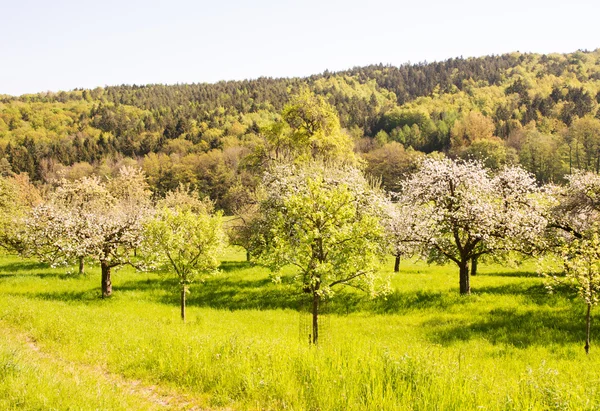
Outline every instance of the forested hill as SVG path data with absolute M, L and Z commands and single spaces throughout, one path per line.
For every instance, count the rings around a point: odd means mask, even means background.
M 520 162 L 542 181 L 559 181 L 574 168 L 600 169 L 600 53 L 599 49 L 592 52 L 546 55 L 518 53 L 394 67 L 375 65 L 303 78 L 279 79 L 265 78 L 204 84 L 120 86 L 62 92 L 0 97 L 0 165 L 2 173 L 27 172 L 35 181 L 47 181 L 59 175 L 73 178 L 94 172 L 108 172 L 124 162 L 137 162 L 144 168 L 154 189 L 160 193 L 182 182 L 189 183 L 217 200 L 226 209 L 228 194 L 236 187 L 247 184 L 253 174 L 246 159 L 261 147 L 264 128 L 279 120 L 281 111 L 291 95 L 303 86 L 326 98 L 339 114 L 341 124 L 356 141 L 356 149 L 367 161 L 369 171 L 383 178 L 384 184 L 392 187 L 397 176 L 390 168 L 404 169 L 417 152 L 444 151 L 447 155 L 483 158 L 491 168 L 510 162 Z

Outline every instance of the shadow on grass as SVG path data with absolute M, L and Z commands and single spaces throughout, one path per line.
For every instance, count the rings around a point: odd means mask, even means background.
M 50 271 L 52 267 L 48 264 L 39 262 L 23 261 L 18 261 L 0 265 L 0 279 L 12 277 L 27 277 L 50 278 L 72 278 L 77 276 L 77 274 L 71 274 L 63 272 Z
M 520 348 L 526 348 L 532 346 L 554 344 L 563 345 L 575 342 L 583 342 L 585 337 L 584 313 L 571 309 L 565 309 L 560 311 L 536 310 L 519 311 L 515 309 L 492 309 L 487 315 L 475 322 L 469 324 L 462 321 L 458 324 L 449 325 L 439 320 L 430 320 L 423 324 L 426 333 L 431 341 L 443 345 L 450 345 L 456 342 L 462 342 L 474 339 L 482 339 L 494 344 L 504 344 Z
M 258 310 L 281 309 L 299 309 L 305 296 L 292 286 L 288 284 L 275 284 L 268 278 L 253 280 L 245 280 L 221 278 L 207 281 L 203 284 L 194 287 L 187 300 L 189 305 L 221 309 L 238 310 L 254 309 Z M 178 295 L 164 297 L 163 303 L 179 303 Z
M 226 262 L 221 267 L 223 275 L 210 278 L 201 284 L 194 284 L 187 299 L 187 305 L 232 310 L 241 310 L 252 309 L 261 310 L 280 309 L 307 310 L 310 303 L 310 296 L 300 291 L 297 285 L 291 283 L 291 277 L 282 277 L 282 284 L 275 284 L 265 275 L 248 274 L 249 279 L 228 274 L 242 273 L 247 269 L 254 269 L 253 265 L 246 262 Z M 362 311 L 380 314 L 399 313 L 422 310 L 447 310 L 455 306 L 463 306 L 472 303 L 471 299 L 460 296 L 458 292 L 430 291 L 405 292 L 396 290 L 384 298 L 371 299 L 363 293 L 344 287 L 338 289 L 334 298 L 323 304 L 323 312 L 341 315 Z M 157 280 L 141 279 L 126 282 L 115 288 L 115 292 L 148 292 L 147 296 L 159 303 L 178 306 L 180 298 L 176 279 Z M 475 294 L 489 294 L 523 296 L 533 303 L 541 305 L 548 303 L 548 294 L 542 285 L 518 284 L 479 287 L 474 289 Z
M 538 273 L 525 271 L 521 272 L 509 271 L 504 272 L 478 272 L 476 276 L 473 276 L 474 278 L 487 276 L 494 277 L 505 277 L 520 278 L 527 277 L 532 278 L 539 277 Z
M 219 268 L 221 271 L 226 273 L 233 272 L 244 269 L 248 269 L 256 266 L 252 263 L 244 261 L 225 261 L 223 262 L 222 262 Z
M 95 288 L 84 291 L 73 291 L 51 292 L 40 292 L 28 295 L 37 299 L 49 301 L 78 302 L 85 303 L 93 301 L 97 301 L 102 300 L 101 293 L 99 288 Z
M 483 286 L 475 287 L 471 290 L 477 294 L 507 295 L 512 295 L 516 296 L 518 295 L 530 297 L 538 297 L 543 295 L 547 296 L 549 294 L 543 284 L 535 284 L 533 285 L 521 283 L 510 283 L 512 284 L 507 284 L 495 286 Z
M 276 284 L 268 277 L 262 275 L 258 278 L 247 279 L 236 276 L 232 278 L 229 274 L 235 272 L 239 273 L 244 270 L 255 268 L 252 264 L 245 262 L 224 262 L 220 268 L 223 274 L 208 279 L 202 283 L 193 284 L 186 299 L 187 306 L 207 307 L 219 309 L 236 310 L 254 309 L 258 310 L 281 309 L 301 309 L 304 296 L 296 287 L 290 284 L 290 278 L 283 278 L 282 283 Z M 147 296 L 159 303 L 174 305 L 180 305 L 180 296 L 177 280 L 172 278 L 160 280 L 139 280 L 129 281 L 115 287 L 115 291 L 134 291 L 149 292 Z
M 532 285 L 519 283 L 496 286 L 485 286 L 474 288 L 474 293 L 483 295 L 484 294 L 514 296 L 520 296 L 528 303 L 538 305 L 555 305 L 557 301 L 566 297 L 571 299 L 574 295 L 572 290 L 566 286 L 555 286 L 554 289 L 555 293 L 550 294 L 547 288 L 542 284 L 536 284 Z
M 265 272 L 253 271 L 255 266 L 246 262 L 224 262 L 221 267 L 222 275 L 210 278 L 203 283 L 193 285 L 187 299 L 188 306 L 192 306 L 231 310 L 268 310 L 275 309 L 308 310 L 310 306 L 310 295 L 301 292 L 297 285 L 291 283 L 291 277 L 282 277 L 282 283 L 274 284 Z M 346 315 L 357 312 L 369 312 L 379 314 L 390 314 L 424 310 L 449 310 L 456 306 L 462 307 L 472 303 L 472 299 L 460 296 L 458 292 L 438 291 L 395 291 L 384 298 L 371 299 L 366 295 L 348 288 L 338 288 L 335 297 L 323 304 L 323 312 L 340 315 Z M 179 305 L 180 296 L 176 279 L 171 278 L 160 280 L 156 278 L 147 278 L 141 273 L 137 278 L 114 285 L 115 296 L 121 293 L 135 293 L 160 304 Z M 545 288 L 541 284 L 521 283 L 496 286 L 484 286 L 474 288 L 474 293 L 482 296 L 486 294 L 514 296 L 537 305 L 554 305 Z M 99 289 L 94 288 L 86 291 L 68 292 L 44 292 L 30 295 L 34 298 L 61 301 L 80 301 L 87 302 L 98 300 L 100 296 Z M 45 264 L 23 262 L 13 264 L 16 270 L 28 270 L 46 268 Z M 68 275 L 44 274 L 62 277 Z
M 267 277 L 250 280 L 222 276 L 209 279 L 203 283 L 193 285 L 186 301 L 189 306 L 207 307 L 234 311 L 252 309 L 257 310 L 288 309 L 302 311 L 309 310 L 312 303 L 311 296 L 301 291 L 296 284 L 292 284 L 289 278 L 284 278 L 281 284 L 274 283 Z M 388 313 L 397 313 L 417 310 L 434 309 L 444 310 L 458 304 L 468 304 L 469 300 L 452 293 L 420 291 L 415 292 L 402 292 L 396 291 L 384 298 L 371 299 L 366 294 L 341 288 L 336 293 L 335 297 L 322 303 L 322 313 L 344 315 L 361 311 L 383 314 Z M 176 305 L 180 303 L 177 281 L 173 279 L 161 280 L 163 281 L 141 280 L 127 282 L 115 288 L 115 292 L 139 291 L 145 292 L 158 303 Z
M 379 314 L 405 313 L 411 311 L 434 309 L 444 310 L 456 305 L 462 305 L 468 303 L 468 300 L 459 296 L 458 293 L 454 294 L 442 292 L 428 291 L 406 292 L 395 291 L 385 297 L 380 297 L 372 299 L 366 295 L 344 290 L 339 292 L 333 300 L 328 305 L 328 312 L 342 315 L 360 311 L 366 311 Z
M 49 268 L 49 265 L 44 263 L 39 262 L 25 261 L 19 261 L 0 265 L 0 273 L 13 273 L 21 271 L 27 271 L 47 269 Z

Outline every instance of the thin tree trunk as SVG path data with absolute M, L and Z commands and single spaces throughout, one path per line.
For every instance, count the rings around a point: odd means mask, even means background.
M 110 297 L 112 294 L 111 270 L 111 267 L 105 262 L 101 262 L 101 269 L 102 277 L 101 284 L 102 294 L 102 298 Z
M 395 256 L 394 272 L 399 272 L 400 266 L 400 256 L 399 254 Z
M 586 354 L 589 354 L 590 344 L 590 340 L 591 320 L 591 304 L 587 305 L 586 326 L 586 339 L 585 350 Z
M 473 276 L 474 276 L 477 274 L 478 258 L 479 257 L 474 257 L 471 261 L 471 271 L 470 275 Z
M 459 265 L 459 271 L 460 295 L 470 295 L 470 282 L 469 273 L 468 260 Z
M 313 292 L 313 296 L 312 319 L 312 342 L 315 346 L 318 342 L 318 338 L 319 334 L 318 327 L 318 318 L 319 300 L 319 296 L 320 295 L 315 292 Z
M 82 256 L 80 257 L 79 258 L 79 275 L 83 275 L 84 273 L 85 268 L 84 265 L 84 257 Z
M 187 287 L 183 286 L 181 292 L 181 317 L 183 322 L 185 322 L 185 318 L 186 302 L 186 288 Z
M 569 146 L 569 175 L 573 174 L 572 173 L 572 148 L 570 144 Z
M 246 262 L 250 262 L 251 256 L 250 252 L 247 248 L 246 253 Z

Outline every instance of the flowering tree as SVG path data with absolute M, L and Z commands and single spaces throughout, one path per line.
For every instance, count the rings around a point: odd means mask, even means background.
M 189 211 L 195 214 L 212 214 L 214 211 L 214 203 L 208 198 L 201 198 L 197 190 L 191 189 L 189 185 L 181 184 L 175 189 L 167 192 L 164 198 L 159 200 L 156 205 L 159 210 L 165 208 L 173 210 Z
M 166 274 L 174 274 L 179 281 L 181 297 L 181 318 L 185 322 L 186 295 L 189 291 L 189 285 L 203 275 L 210 275 L 216 273 L 219 263 L 218 256 L 226 244 L 221 213 L 211 214 L 206 208 L 194 210 L 193 208 L 176 206 L 172 208 L 163 206 L 145 225 L 145 236 L 143 247 L 146 257 L 150 262 L 150 266 Z M 183 197 L 180 192 L 178 198 Z
M 460 294 L 470 294 L 469 262 L 489 253 L 493 255 L 511 250 L 530 251 L 534 241 L 547 224 L 537 198 L 538 190 L 533 176 L 518 167 L 507 167 L 492 177 L 480 162 L 459 162 L 448 159 L 427 158 L 423 162 L 419 170 L 403 183 L 403 197 L 406 204 L 418 205 L 421 209 L 419 218 L 423 218 L 426 222 L 423 229 L 415 233 L 417 240 L 426 247 L 430 261 L 441 262 L 452 261 L 459 266 Z
M 302 168 L 287 166 L 277 167 L 265 176 L 267 198 L 263 205 L 270 217 L 268 237 L 264 238 L 262 251 L 259 260 L 272 268 L 276 272 L 285 265 L 293 265 L 299 270 L 295 279 L 301 289 L 312 297 L 312 343 L 317 344 L 319 335 L 318 320 L 320 300 L 334 296 L 334 287 L 346 285 L 366 291 L 373 295 L 387 291 L 388 284 L 378 278 L 377 270 L 380 259 L 385 252 L 384 231 L 378 218 L 381 213 L 381 197 L 371 189 L 357 169 L 333 169 L 315 165 Z
M 104 182 L 97 177 L 87 177 L 71 182 L 63 180 L 51 195 L 49 200 L 34 209 L 27 223 L 30 251 L 45 260 L 54 263 L 65 263 L 86 258 L 97 260 L 100 264 L 102 273 L 101 288 L 103 298 L 112 295 L 111 270 L 115 267 L 126 264 L 132 264 L 132 253 L 141 244 L 143 229 L 143 222 L 150 212 L 150 195 L 145 182 L 143 173 L 136 169 L 124 167 L 116 178 Z
M 566 285 L 576 290 L 578 295 L 585 303 L 587 307 L 586 318 L 586 342 L 584 347 L 587 355 L 589 354 L 590 344 L 591 320 L 591 311 L 593 307 L 597 305 L 600 299 L 600 237 L 596 229 L 584 237 L 576 238 L 571 241 L 565 243 L 560 250 L 560 255 L 564 270 L 565 275 L 561 276 L 545 274 L 551 281 L 547 285 L 551 291 L 555 284 L 561 284 Z
M 553 207 L 550 208 L 549 227 L 561 230 L 568 237 L 582 238 L 584 234 L 594 227 L 594 224 L 600 220 L 600 175 L 595 173 L 577 170 L 571 175 L 567 176 L 567 184 L 563 186 L 557 186 L 551 187 L 550 191 L 554 200 Z
M 598 223 L 600 219 L 600 175 L 588 171 L 575 170 L 573 174 L 567 176 L 567 184 L 560 186 L 551 186 L 549 191 L 552 196 L 553 203 L 549 209 L 548 247 L 560 256 L 565 275 L 560 276 L 543 273 L 551 280 L 547 285 L 551 290 L 555 284 L 562 284 L 574 288 L 587 305 L 586 322 L 586 339 L 585 350 L 588 354 L 590 347 L 591 313 L 592 308 L 598 304 L 600 293 L 600 230 Z
M 20 174 L 9 176 L 0 176 L 0 247 L 12 252 L 24 252 L 26 245 L 26 217 L 32 208 L 41 202 L 41 197 L 39 191 L 30 182 L 27 174 Z
M 27 223 L 28 227 L 28 252 L 36 255 L 44 261 L 54 264 L 66 264 L 75 259 L 79 262 L 79 273 L 83 275 L 84 267 L 84 259 L 92 255 L 94 251 L 94 243 L 90 240 L 93 232 L 90 226 L 91 216 L 99 210 L 112 208 L 114 204 L 108 191 L 99 178 L 95 177 L 85 177 L 74 182 L 62 180 L 50 195 L 48 200 L 32 210 Z
M 236 192 L 236 201 L 232 202 L 231 211 L 235 217 L 228 220 L 226 224 L 228 237 L 231 244 L 244 248 L 246 252 L 246 261 L 250 263 L 254 249 L 258 246 L 257 242 L 266 226 L 263 222 L 263 216 L 261 212 L 260 205 L 263 194 L 261 187 L 243 187 L 239 185 L 234 189 Z
M 396 201 L 388 201 L 386 205 L 386 211 L 384 223 L 391 250 L 395 258 L 394 268 L 394 272 L 399 272 L 400 266 L 400 261 L 402 257 L 408 257 L 419 251 L 422 244 L 419 241 L 420 236 L 416 233 L 426 233 L 430 228 L 426 225 L 430 222 L 421 215 L 423 209 L 406 201 L 402 196 L 398 196 Z

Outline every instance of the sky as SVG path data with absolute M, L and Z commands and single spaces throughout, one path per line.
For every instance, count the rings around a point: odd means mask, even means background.
M 260 77 L 296 77 L 378 63 L 397 65 L 512 52 L 560 53 L 600 48 L 600 31 L 597 21 L 600 14 L 600 0 L 545 1 L 531 0 L 448 0 L 414 1 L 395 0 L 340 1 L 320 0 L 289 1 L 281 0 L 228 1 L 76 0 L 0 0 L 0 94 L 16 95 L 46 91 L 68 90 L 109 85 L 162 83 L 167 84 L 249 79 Z

